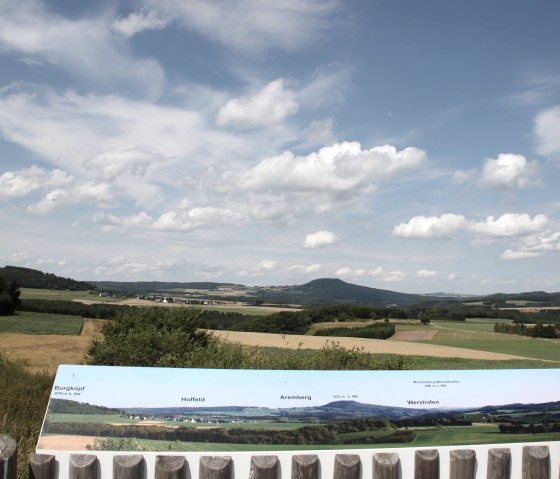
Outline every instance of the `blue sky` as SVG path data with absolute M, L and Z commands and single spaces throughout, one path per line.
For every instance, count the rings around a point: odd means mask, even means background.
M 468 371 L 270 371 L 108 367 L 61 365 L 58 370 L 53 389 L 52 398 L 71 399 L 109 407 L 156 407 L 235 406 L 279 407 L 320 406 L 340 399 L 336 396 L 357 396 L 351 399 L 364 403 L 400 407 L 473 407 L 517 403 L 539 403 L 559 400 L 560 392 L 558 377 L 560 370 L 490 370 Z M 63 388 L 84 388 L 79 395 L 56 395 L 56 386 Z M 437 405 L 409 405 L 408 401 L 440 401 Z M 205 402 L 182 402 L 181 397 L 205 398 Z M 311 399 L 281 399 L 281 396 L 310 396 Z M 445 384 L 446 387 L 426 387 L 426 384 Z M 490 392 L 484 384 L 494 384 Z M 519 383 L 527 385 L 520 390 Z M 382 382 L 382 389 L 376 386 Z M 237 386 L 244 383 L 243 389 Z
M 319 277 L 336 277 L 358 284 L 407 292 L 449 292 L 480 293 L 560 290 L 560 200 L 557 187 L 560 177 L 560 6 L 559 2 L 483 1 L 325 1 L 190 0 L 70 1 L 0 0 L 0 263 L 31 267 L 82 280 L 203 280 L 265 285 L 300 284 Z

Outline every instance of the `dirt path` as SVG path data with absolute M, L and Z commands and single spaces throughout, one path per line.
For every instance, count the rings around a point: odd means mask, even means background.
M 329 342 L 336 341 L 342 346 L 349 349 L 355 347 L 364 348 L 364 352 L 377 353 L 442 357 L 452 357 L 472 359 L 493 360 L 528 359 L 523 357 L 511 355 L 444 346 L 419 343 L 414 343 L 395 340 L 391 341 L 355 338 L 340 338 L 298 335 L 289 335 L 262 333 L 253 333 L 229 331 L 213 331 L 214 336 L 229 342 L 238 343 L 249 346 L 255 346 L 285 348 L 296 349 L 300 347 L 306 349 L 320 349 Z

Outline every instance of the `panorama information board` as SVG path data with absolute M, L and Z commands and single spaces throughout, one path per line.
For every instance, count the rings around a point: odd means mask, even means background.
M 121 450 L 218 452 L 382 448 L 555 441 L 560 440 L 560 369 L 518 370 L 376 371 L 300 371 L 177 369 L 62 365 L 58 369 L 36 451 L 56 451 Z

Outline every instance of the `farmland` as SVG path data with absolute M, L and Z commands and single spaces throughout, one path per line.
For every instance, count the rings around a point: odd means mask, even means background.
M 33 312 L 21 311 L 12 316 L 0 317 L 0 333 L 30 334 L 35 335 L 79 335 L 81 331 L 83 323 L 83 319 L 79 316 L 75 316 L 55 314 L 35 313 Z

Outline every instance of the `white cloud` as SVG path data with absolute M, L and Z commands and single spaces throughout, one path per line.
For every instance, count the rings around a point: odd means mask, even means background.
M 425 269 L 421 269 L 417 271 L 416 272 L 416 278 L 421 279 L 429 279 L 437 277 L 438 275 L 437 271 L 429 270 Z
M 284 79 L 278 79 L 271 82 L 258 92 L 252 96 L 248 97 L 242 97 L 229 100 L 218 112 L 216 119 L 217 125 L 259 126 L 279 122 L 288 116 L 292 115 L 298 111 L 298 104 L 294 98 L 294 92 L 284 88 Z
M 105 179 L 109 179 L 114 178 L 124 173 L 128 173 L 138 177 L 144 176 L 149 166 L 154 163 L 163 161 L 165 157 L 158 149 L 143 145 L 133 145 L 112 150 L 96 155 L 84 161 L 84 166 L 88 169 L 98 172 L 101 177 Z
M 374 278 L 379 279 L 386 282 L 397 282 L 405 280 L 407 277 L 406 273 L 399 270 L 390 271 L 386 271 L 383 267 L 378 267 L 373 270 L 368 272 L 368 275 Z
M 183 207 L 163 213 L 152 225 L 153 229 L 164 231 L 180 231 L 187 232 L 202 226 L 218 226 L 226 224 L 238 224 L 244 222 L 245 218 L 240 214 L 228 209 L 207 206 L 205 207 L 183 208 Z
M 102 225 L 102 229 L 107 232 L 115 230 L 123 232 L 131 228 L 138 227 L 149 226 L 152 222 L 152 217 L 143 211 L 135 215 L 120 217 L 111 214 L 101 213 L 94 215 L 94 221 Z
M 0 4 L 0 52 L 11 54 L 30 64 L 38 64 L 47 63 L 67 70 L 87 81 L 103 86 L 110 86 L 113 91 L 118 85 L 125 91 L 136 90 L 155 98 L 160 95 L 164 83 L 164 73 L 159 64 L 151 59 L 139 59 L 133 57 L 126 43 L 113 34 L 111 22 L 106 13 L 98 16 L 89 16 L 82 18 L 66 18 L 48 9 L 43 1 L 35 0 L 3 0 Z
M 501 259 L 506 260 L 512 260 L 532 258 L 540 255 L 540 252 L 518 251 L 510 249 L 507 249 L 500 257 Z
M 112 22 L 112 28 L 119 33 L 128 38 L 145 30 L 158 30 L 166 27 L 167 23 L 166 21 L 158 17 L 157 13 L 152 10 L 146 11 L 134 12 L 126 17 L 120 17 Z
M 187 2 L 176 0 L 142 0 L 145 7 L 156 11 L 159 18 L 176 21 L 189 30 L 193 30 L 229 48 L 253 52 L 273 48 L 292 50 L 300 48 L 323 34 L 332 34 L 333 15 L 338 11 L 339 2 L 334 0 L 319 1 L 307 0 L 279 0 L 272 2 L 256 0 L 219 0 L 210 2 L 203 0 L 191 0 Z
M 301 274 L 312 274 L 317 273 L 321 271 L 322 267 L 320 264 L 313 264 L 311 265 L 294 265 L 289 268 L 289 271 L 294 273 Z
M 439 217 L 435 217 L 417 216 L 412 218 L 406 223 L 401 223 L 393 228 L 393 235 L 396 236 L 406 238 L 424 239 L 439 238 L 450 238 L 460 230 L 466 228 L 468 223 L 464 216 L 453 214 L 444 214 Z
M 194 152 L 204 151 L 208 157 L 215 145 L 227 145 L 228 150 L 235 150 L 241 141 L 228 134 L 215 132 L 207 129 L 200 113 L 179 107 L 163 106 L 140 100 L 131 100 L 116 96 L 82 95 L 70 91 L 60 94 L 48 89 L 14 86 L 0 91 L 0 129 L 6 139 L 22 146 L 70 172 L 81 172 L 84 161 L 103 152 L 118 152 L 120 162 L 124 155 L 139 153 L 139 147 L 134 147 L 131 151 L 116 149 L 116 145 L 151 145 L 153 158 L 159 157 L 159 152 L 167 157 L 190 158 Z
M 258 193 L 266 193 L 289 198 L 289 203 L 301 205 L 305 209 L 313 208 L 317 211 L 325 211 L 331 208 L 333 204 L 373 190 L 379 182 L 387 181 L 394 176 L 418 167 L 426 160 L 426 152 L 413 147 L 399 151 L 392 145 L 380 146 L 364 150 L 358 142 L 341 142 L 321 149 L 306 156 L 296 156 L 288 151 L 282 154 L 264 160 L 254 167 L 238 175 L 237 180 L 233 182 L 235 188 Z M 232 176 L 228 175 L 228 184 L 232 184 Z
M 543 214 L 536 215 L 532 218 L 527 214 L 506 213 L 496 219 L 494 216 L 490 216 L 484 221 L 478 222 L 470 225 L 468 230 L 478 235 L 495 238 L 505 238 L 521 236 L 542 231 L 546 227 L 549 222 L 548 218 Z
M 258 265 L 253 268 L 249 269 L 245 269 L 238 272 L 237 276 L 241 278 L 250 278 L 262 276 L 264 274 L 275 270 L 278 266 L 278 262 L 274 260 L 262 260 Z
M 483 167 L 480 179 L 480 186 L 506 190 L 511 190 L 520 188 L 524 188 L 540 184 L 540 180 L 537 177 L 539 167 L 537 161 L 529 161 L 522 155 L 500 153 L 497 159 L 487 159 Z
M 560 251 L 560 231 L 553 231 L 549 230 L 527 237 L 524 241 L 521 250 L 527 252 L 537 252 Z
M 33 191 L 42 188 L 65 185 L 73 181 L 73 178 L 60 169 L 56 169 L 49 171 L 33 165 L 32 167 L 16 171 L 10 171 L 3 173 L 0 177 L 0 198 L 10 198 L 26 196 Z
M 560 106 L 556 106 L 542 111 L 536 116 L 534 129 L 537 140 L 537 150 L 539 154 L 560 160 L 560 137 L 559 133 L 560 129 Z
M 58 188 L 47 193 L 38 203 L 30 205 L 26 208 L 29 212 L 37 214 L 45 214 L 50 212 L 57 208 L 84 202 L 94 202 L 97 206 L 107 207 L 113 204 L 114 196 L 111 186 L 107 183 L 82 182 L 75 184 L 67 189 Z
M 353 275 L 353 273 L 351 269 L 347 267 L 341 267 L 343 268 L 339 268 L 336 272 L 336 276 L 344 277 Z
M 454 172 L 451 180 L 452 184 L 461 185 L 467 183 L 471 181 L 476 171 L 477 170 L 459 170 L 455 172 Z
M 321 230 L 314 233 L 308 234 L 305 239 L 304 248 L 309 249 L 313 249 L 320 248 L 334 244 L 336 242 L 337 238 L 335 234 L 331 232 L 323 230 Z

